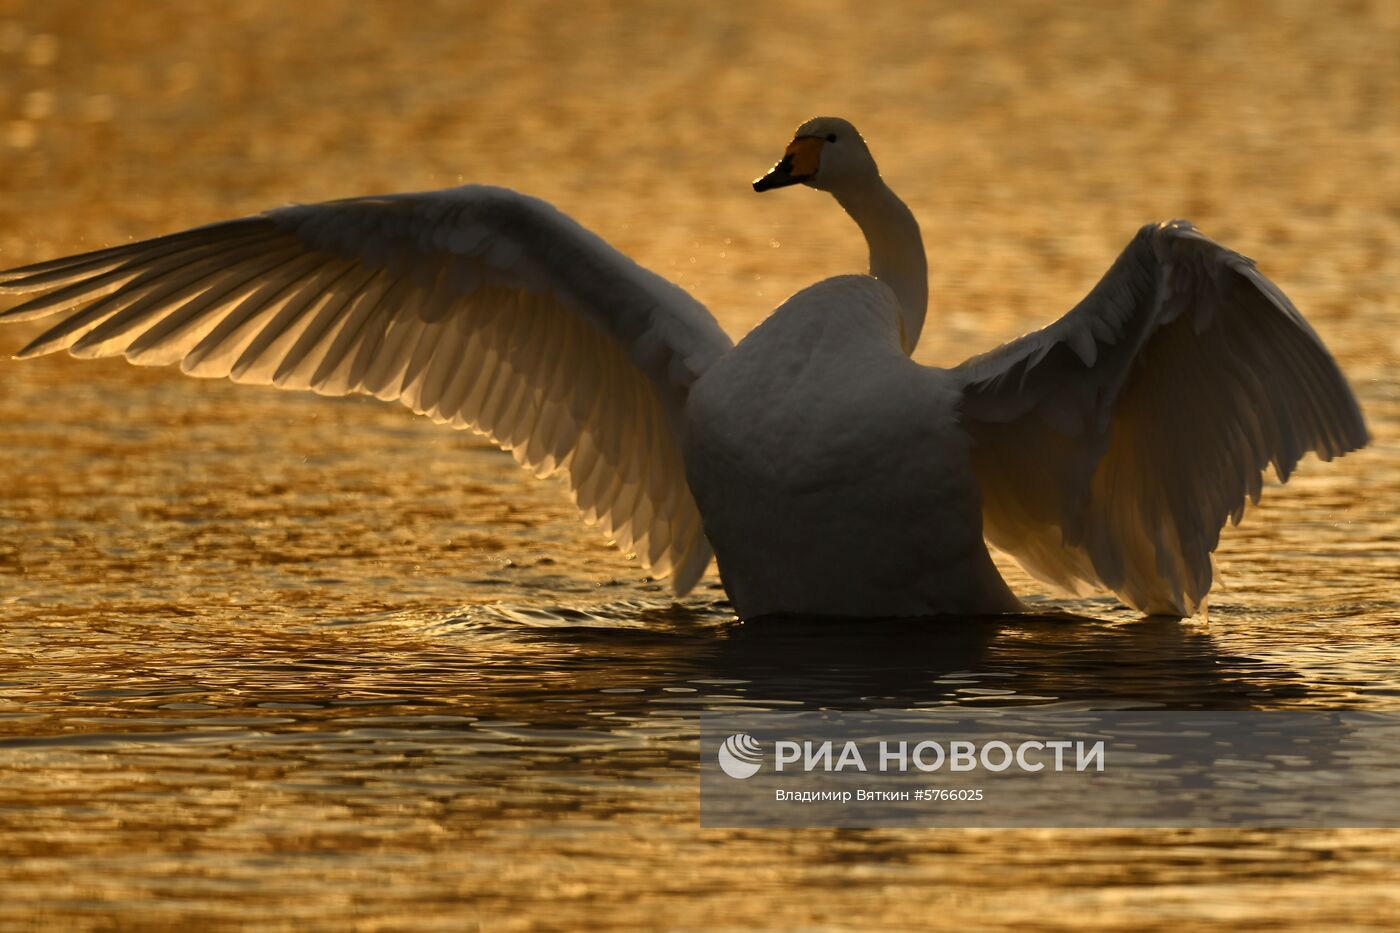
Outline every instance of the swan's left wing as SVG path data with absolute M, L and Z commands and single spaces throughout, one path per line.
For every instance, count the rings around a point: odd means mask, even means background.
M 178 364 L 190 375 L 336 395 L 365 394 L 396 401 L 439 422 L 484 433 L 539 476 L 564 473 L 581 513 L 683 594 L 699 580 L 712 554 L 685 478 L 679 445 L 682 411 L 691 383 L 733 345 L 704 307 L 679 288 L 638 265 L 547 203 L 505 189 L 473 185 L 452 189 L 297 206 L 0 273 L 0 295 L 39 292 L 38 296 L 0 315 L 0 321 L 58 316 L 58 322 L 20 352 L 21 357 L 64 350 L 82 357 L 121 356 L 142 365 Z
M 1335 361 L 1292 303 L 1247 258 L 1216 244 L 1183 220 L 1143 228 L 1091 293 L 1060 321 L 961 364 L 963 422 L 974 441 L 974 465 L 981 486 L 986 536 L 1039 578 L 1076 590 L 1084 583 L 1106 586 L 1139 611 L 1179 615 L 1192 614 L 1212 585 L 1212 554 L 1226 519 L 1241 519 L 1247 498 L 1259 501 L 1262 471 L 1271 463 L 1282 482 L 1308 450 L 1327 460 L 1366 445 L 1368 438 L 1359 407 Z

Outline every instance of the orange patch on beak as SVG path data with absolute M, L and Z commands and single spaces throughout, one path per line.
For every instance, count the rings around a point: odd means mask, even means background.
M 794 139 L 786 149 L 785 156 L 791 160 L 789 173 L 793 179 L 802 179 L 815 175 L 819 168 L 821 153 L 825 141 L 822 137 L 812 136 L 802 136 Z

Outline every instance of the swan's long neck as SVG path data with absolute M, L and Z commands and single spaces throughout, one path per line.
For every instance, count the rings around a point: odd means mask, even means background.
M 901 341 L 906 352 L 911 354 L 918 341 L 926 314 L 928 292 L 927 261 L 918 224 L 912 212 L 878 176 L 874 182 L 856 190 L 833 192 L 837 200 L 859 226 L 867 240 L 871 275 L 888 285 L 899 299 L 902 311 L 902 328 Z

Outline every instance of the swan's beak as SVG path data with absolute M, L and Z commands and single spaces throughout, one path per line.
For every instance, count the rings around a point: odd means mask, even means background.
M 821 150 L 825 140 L 820 137 L 803 136 L 794 139 L 787 149 L 784 156 L 767 174 L 753 182 L 754 191 L 760 192 L 803 182 L 815 175 L 820 165 Z

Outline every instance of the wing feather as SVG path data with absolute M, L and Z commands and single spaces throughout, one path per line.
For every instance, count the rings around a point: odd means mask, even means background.
M 174 309 L 130 342 L 125 354 L 129 360 L 149 365 L 165 365 L 182 359 L 204 335 L 210 331 L 223 312 L 253 293 L 271 276 L 283 274 L 305 258 L 299 251 L 291 250 L 285 253 L 273 253 L 267 262 L 254 264 L 243 273 L 230 276 L 218 286 L 210 288 L 201 298 Z
M 190 337 L 198 337 L 197 342 L 180 356 L 189 340 L 182 339 L 142 346 L 140 358 L 127 357 L 140 364 L 166 362 L 167 355 L 176 355 L 183 373 L 204 378 L 231 377 L 234 365 L 257 336 L 263 323 L 271 319 L 282 304 L 298 290 L 310 287 L 316 276 L 333 260 L 318 254 L 313 254 L 276 274 L 228 309 L 219 309 L 191 327 Z
M 9 310 L 0 316 L 15 321 L 35 319 L 71 307 L 112 291 L 136 278 L 160 268 L 177 264 L 184 258 L 206 253 L 211 246 L 207 227 L 196 236 L 164 237 L 45 263 L 41 263 L 0 273 L 0 284 L 8 294 L 24 294 L 40 290 L 47 294 Z M 231 227 L 225 232 L 222 242 L 229 248 L 243 241 L 265 237 L 267 232 Z
M 255 241 L 223 254 L 207 255 L 150 279 L 145 286 L 145 294 L 137 300 L 122 306 L 71 346 L 70 353 L 81 358 L 100 356 L 102 346 L 120 339 L 135 329 L 147 326 L 200 298 L 227 277 L 228 265 L 247 262 L 257 270 L 290 255 L 286 248 L 269 253 L 267 244 Z M 122 343 L 123 348 L 132 342 L 128 340 Z
M 354 300 L 362 295 L 371 278 L 379 274 L 379 270 L 353 266 L 347 269 L 343 287 L 331 288 L 322 300 L 316 302 L 317 309 L 306 314 L 306 326 L 285 354 L 280 354 L 271 377 L 271 382 L 279 388 L 296 389 L 308 389 L 316 368 L 323 362 L 338 330 L 343 323 L 345 313 Z

